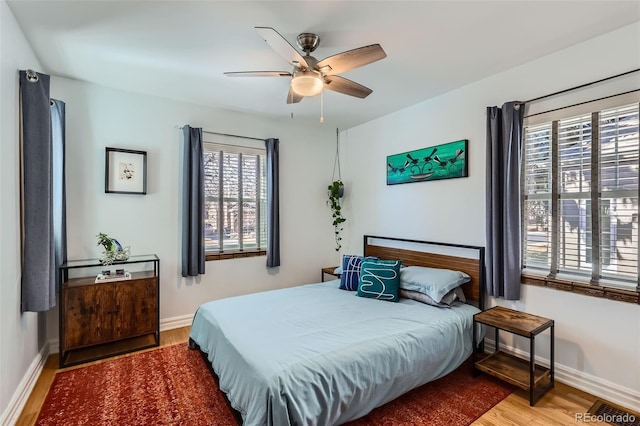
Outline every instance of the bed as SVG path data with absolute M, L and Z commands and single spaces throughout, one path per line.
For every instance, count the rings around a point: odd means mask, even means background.
M 231 406 L 240 414 L 244 425 L 329 425 L 340 424 L 361 417 L 412 389 L 450 373 L 472 354 L 472 318 L 483 306 L 484 248 L 371 236 L 364 236 L 364 255 L 387 259 L 399 259 L 406 265 L 453 269 L 467 273 L 472 280 L 462 287 L 468 302 L 443 309 L 407 299 L 394 303 L 359 297 L 353 292 L 338 289 L 339 280 L 253 294 L 214 301 L 201 305 L 195 314 L 188 344 L 204 353 L 218 379 L 219 387 L 226 395 Z M 452 250 L 465 252 L 465 257 L 444 253 Z

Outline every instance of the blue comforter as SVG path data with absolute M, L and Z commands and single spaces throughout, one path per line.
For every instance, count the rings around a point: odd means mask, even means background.
M 450 309 L 435 308 L 406 298 L 396 303 L 358 297 L 352 292 L 338 289 L 338 280 L 218 300 L 201 305 L 194 316 L 190 337 L 207 356 L 219 378 L 220 389 L 226 393 L 233 407 L 241 413 L 245 425 L 335 425 L 364 416 L 373 409 L 416 387 L 445 375 L 457 368 L 472 352 L 472 316 L 480 310 L 462 303 Z

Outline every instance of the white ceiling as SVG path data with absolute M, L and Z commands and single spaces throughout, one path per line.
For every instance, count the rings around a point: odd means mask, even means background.
M 293 45 L 299 32 L 315 32 L 321 37 L 320 47 L 313 54 L 318 59 L 368 44 L 380 43 L 389 57 L 365 67 L 347 72 L 343 75 L 374 90 L 365 100 L 329 91 L 324 92 L 325 125 L 342 128 L 351 127 L 640 20 L 640 1 L 288 1 L 57 1 L 7 0 L 9 5 L 43 65 L 46 73 L 90 82 L 105 86 L 203 105 L 278 117 L 288 117 L 292 111 L 296 120 L 320 120 L 320 97 L 307 98 L 297 105 L 286 105 L 289 80 L 285 78 L 230 78 L 223 75 L 225 71 L 290 70 L 289 65 L 264 42 L 253 26 L 272 26 Z

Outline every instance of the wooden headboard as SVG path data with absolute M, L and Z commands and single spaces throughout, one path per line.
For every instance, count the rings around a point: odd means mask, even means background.
M 405 239 L 365 235 L 363 256 L 376 256 L 381 259 L 392 260 L 402 260 L 403 266 L 420 266 L 455 270 L 464 272 L 471 277 L 471 281 L 462 286 L 467 301 L 476 301 L 480 310 L 484 310 L 484 289 L 485 285 L 484 262 L 484 247 Z M 450 253 L 459 252 L 471 257 L 461 257 Z M 436 253 L 439 251 L 446 251 L 446 254 Z

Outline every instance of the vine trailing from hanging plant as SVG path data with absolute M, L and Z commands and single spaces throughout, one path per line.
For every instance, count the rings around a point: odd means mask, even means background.
M 331 209 L 333 222 L 336 245 L 336 251 L 340 251 L 342 238 L 340 232 L 344 229 L 342 225 L 346 220 L 342 215 L 342 210 L 340 202 L 342 196 L 344 192 L 344 186 L 340 179 L 331 183 L 328 187 L 329 198 L 327 203 Z
M 336 251 L 340 250 L 342 246 L 341 244 L 342 238 L 340 233 L 345 229 L 341 226 L 346 220 L 342 214 L 341 198 L 344 196 L 344 185 L 341 179 L 339 151 L 339 129 L 336 127 L 336 152 L 333 171 L 332 182 L 328 187 L 328 199 L 327 203 L 331 209 L 334 229 L 334 234 L 336 245 Z M 336 179 L 336 167 L 338 172 L 338 179 Z

